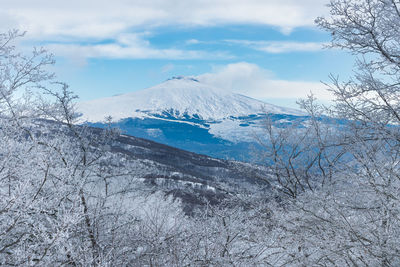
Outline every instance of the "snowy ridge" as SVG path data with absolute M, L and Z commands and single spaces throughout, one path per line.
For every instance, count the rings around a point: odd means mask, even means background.
M 168 80 L 156 86 L 139 91 L 116 96 L 98 99 L 92 101 L 82 102 L 77 105 L 78 112 L 82 113 L 82 120 L 90 122 L 97 122 L 104 121 L 106 116 L 111 116 L 114 121 L 132 117 L 139 118 L 143 118 L 150 117 L 155 114 L 161 114 L 167 112 L 177 118 L 192 117 L 197 117 L 204 120 L 218 120 L 234 116 L 244 116 L 252 114 L 264 113 L 262 112 L 297 115 L 301 113 L 297 110 L 279 107 L 248 97 L 230 92 L 204 84 L 193 78 L 179 76 Z

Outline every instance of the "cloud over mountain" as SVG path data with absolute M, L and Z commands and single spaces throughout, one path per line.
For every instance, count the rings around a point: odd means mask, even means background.
M 275 78 L 272 72 L 262 68 L 255 64 L 244 62 L 239 62 L 226 65 L 214 67 L 214 71 L 197 76 L 198 79 L 204 83 L 238 93 L 245 94 L 251 97 L 259 99 L 286 98 L 291 98 L 295 99 L 304 97 L 311 92 L 320 100 L 331 100 L 332 96 L 330 92 L 326 90 L 326 86 L 320 82 L 298 81 L 293 81 L 283 80 Z

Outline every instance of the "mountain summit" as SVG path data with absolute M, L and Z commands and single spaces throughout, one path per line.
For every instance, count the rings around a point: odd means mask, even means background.
M 142 90 L 120 95 L 84 102 L 78 103 L 78 111 L 83 114 L 83 120 L 90 122 L 96 122 L 103 121 L 106 116 L 110 116 L 116 121 L 127 118 L 147 118 L 162 114 L 168 114 L 176 118 L 188 118 L 192 117 L 204 120 L 218 120 L 234 116 L 246 116 L 252 114 L 258 114 L 263 112 L 279 114 L 298 114 L 296 110 L 288 109 L 265 103 L 255 99 L 231 92 L 205 84 L 192 77 L 176 76 L 158 85 Z

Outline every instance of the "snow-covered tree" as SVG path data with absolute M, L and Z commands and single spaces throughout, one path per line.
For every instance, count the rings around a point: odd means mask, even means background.
M 335 96 L 335 105 L 328 110 L 327 115 L 340 119 L 340 126 L 332 129 L 314 120 L 314 113 L 319 110 L 303 101 L 311 117 L 309 125 L 302 132 L 310 135 L 298 135 L 291 141 L 286 141 L 279 135 L 270 135 L 278 138 L 279 147 L 290 147 L 280 158 L 280 165 L 288 169 L 291 160 L 296 162 L 292 143 L 297 144 L 298 136 L 305 136 L 311 146 L 309 150 L 298 150 L 301 154 L 308 151 L 312 156 L 323 152 L 323 164 L 317 173 L 312 173 L 315 186 L 307 190 L 302 190 L 292 198 L 282 198 L 282 203 L 273 214 L 278 223 L 275 230 L 282 246 L 279 262 L 286 265 L 323 266 L 396 266 L 400 264 L 400 245 L 398 238 L 400 231 L 399 217 L 400 213 L 400 171 L 399 167 L 400 127 L 400 38 L 400 2 L 393 0 L 331 0 L 330 5 L 331 13 L 329 17 L 315 20 L 319 26 L 331 33 L 332 39 L 331 47 L 345 49 L 358 57 L 356 64 L 356 74 L 349 81 L 341 82 L 338 77 L 332 76 L 331 90 Z M 294 173 L 304 174 L 300 168 L 292 172 L 289 181 L 295 184 Z M 305 161 L 304 166 L 315 163 L 314 156 Z M 323 179 L 326 173 L 330 173 L 329 179 Z M 282 177 L 285 172 L 278 172 Z M 304 180 L 299 179 L 298 185 Z M 326 129 L 321 131 L 321 126 Z
M 43 49 L 34 49 L 31 55 L 26 55 L 18 51 L 14 45 L 15 41 L 24 35 L 16 31 L 12 31 L 0 35 L 0 198 L 0 265 L 61 265 L 65 264 L 80 265 L 98 265 L 108 261 L 110 247 L 107 242 L 115 236 L 118 231 L 109 231 L 110 227 L 119 227 L 127 224 L 125 210 L 118 209 L 117 198 L 122 196 L 127 197 L 132 184 L 134 166 L 124 162 L 123 154 L 109 153 L 111 142 L 116 135 L 113 130 L 97 132 L 89 128 L 76 125 L 77 116 L 74 110 L 75 97 L 66 84 L 57 82 L 48 67 L 54 63 L 53 57 Z M 123 182 L 115 181 L 123 177 Z

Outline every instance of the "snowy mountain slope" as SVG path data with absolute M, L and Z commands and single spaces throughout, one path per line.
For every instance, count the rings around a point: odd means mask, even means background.
M 112 177 L 118 180 L 118 185 L 123 186 L 125 190 L 139 191 L 143 193 L 148 192 L 162 191 L 182 200 L 185 213 L 191 213 L 195 207 L 199 207 L 208 204 L 216 204 L 230 196 L 241 194 L 247 192 L 258 192 L 271 193 L 271 171 L 266 167 L 242 162 L 221 160 L 179 149 L 145 139 L 124 135 L 116 135 L 110 140 L 104 138 L 105 133 L 103 129 L 91 127 L 81 127 L 82 131 L 75 129 L 94 140 L 91 144 L 92 149 L 106 145 L 106 151 L 102 151 L 102 160 L 100 173 L 110 171 L 110 173 L 126 173 Z M 30 124 L 30 131 L 36 135 L 42 137 L 51 144 L 54 139 L 58 140 L 60 136 L 74 135 L 66 125 L 50 120 L 39 119 Z M 95 175 L 102 186 L 105 181 L 111 191 L 112 183 L 108 180 L 112 175 L 97 176 L 97 170 Z M 91 190 L 97 190 L 92 179 L 90 185 Z M 114 168 L 118 172 L 111 172 Z
M 197 206 L 205 205 L 207 201 L 212 204 L 216 204 L 230 195 L 235 195 L 246 191 L 253 192 L 263 192 L 267 194 L 271 193 L 270 186 L 272 181 L 269 169 L 265 167 L 241 162 L 221 160 L 175 148 L 148 140 L 130 136 L 120 135 L 113 143 L 109 152 L 126 156 L 133 163 L 137 166 L 137 171 L 133 174 L 137 181 L 149 186 L 153 190 L 160 190 L 179 198 L 183 201 L 184 211 L 189 213 Z M 92 134 L 102 134 L 102 129 L 91 128 Z
M 233 93 L 201 83 L 193 78 L 183 77 L 179 76 L 173 78 L 153 87 L 131 93 L 110 97 L 84 102 L 78 104 L 78 109 L 83 115 L 82 119 L 89 122 L 96 122 L 103 121 L 106 116 L 111 116 L 115 122 L 121 119 L 133 117 L 140 118 L 151 117 L 155 114 L 163 114 L 167 113 L 177 118 L 184 118 L 193 117 L 205 120 L 218 120 L 234 116 L 241 116 L 262 113 L 264 110 L 270 113 L 289 114 L 300 114 L 296 110 L 284 108 L 269 104 L 238 94 Z

